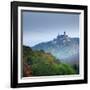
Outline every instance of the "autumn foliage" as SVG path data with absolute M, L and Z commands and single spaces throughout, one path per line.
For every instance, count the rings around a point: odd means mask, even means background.
M 24 46 L 23 47 L 23 77 L 38 76 L 43 76 L 58 75 L 67 75 L 76 74 L 76 72 L 74 68 L 70 65 L 69 64 L 61 63 L 60 60 L 56 59 L 54 56 L 49 53 L 47 53 L 42 50 L 37 51 L 33 51 L 30 47 Z

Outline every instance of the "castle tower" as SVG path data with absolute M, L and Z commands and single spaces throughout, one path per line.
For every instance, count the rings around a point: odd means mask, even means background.
M 57 38 L 59 38 L 60 37 L 59 32 Z
M 66 36 L 66 32 L 64 32 L 64 36 Z

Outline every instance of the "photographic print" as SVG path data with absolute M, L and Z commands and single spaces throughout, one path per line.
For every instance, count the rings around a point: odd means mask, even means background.
M 79 40 L 79 33 L 80 35 L 79 28 L 79 19 L 80 14 L 72 13 L 62 13 L 64 12 L 58 13 L 38 12 L 26 11 L 22 11 L 22 20 L 23 42 L 23 48 L 22 52 L 23 56 L 23 77 L 36 76 L 42 76 L 59 75 L 70 75 L 79 74 L 79 49 L 80 45 Z
M 43 3 L 23 2 L 12 2 L 11 5 L 11 39 L 12 37 L 11 44 L 11 88 L 22 87 L 42 86 L 57 85 L 74 84 L 87 83 L 87 6 L 74 5 L 54 4 Z

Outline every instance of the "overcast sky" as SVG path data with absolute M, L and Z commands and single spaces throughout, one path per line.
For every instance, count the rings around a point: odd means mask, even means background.
M 67 35 L 71 37 L 79 37 L 79 14 L 62 13 L 51 13 L 39 12 L 23 11 L 22 14 L 22 21 L 23 37 L 23 44 L 29 46 L 33 46 L 41 42 L 43 42 L 53 40 L 54 37 L 55 39 L 59 32 L 60 35 L 63 34 L 64 31 L 66 31 Z

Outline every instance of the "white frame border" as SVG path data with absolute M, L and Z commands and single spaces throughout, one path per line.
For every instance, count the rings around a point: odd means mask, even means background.
M 83 81 L 84 77 L 84 56 L 83 58 L 84 54 L 84 39 L 83 41 L 84 37 L 84 10 L 80 10 L 70 9 L 61 9 L 49 8 L 45 8 L 31 7 L 23 7 L 19 6 L 18 9 L 18 83 L 27 83 L 40 82 L 55 81 L 60 81 L 75 80 L 81 80 L 82 79 Z M 79 66 L 80 70 L 80 74 L 78 75 L 67 75 L 53 76 L 47 76 L 33 77 L 26 77 L 22 78 L 21 75 L 21 10 L 26 10 L 41 11 L 47 11 L 62 12 L 69 12 L 76 13 L 80 13 L 80 31 L 79 29 L 80 37 L 80 68 Z

